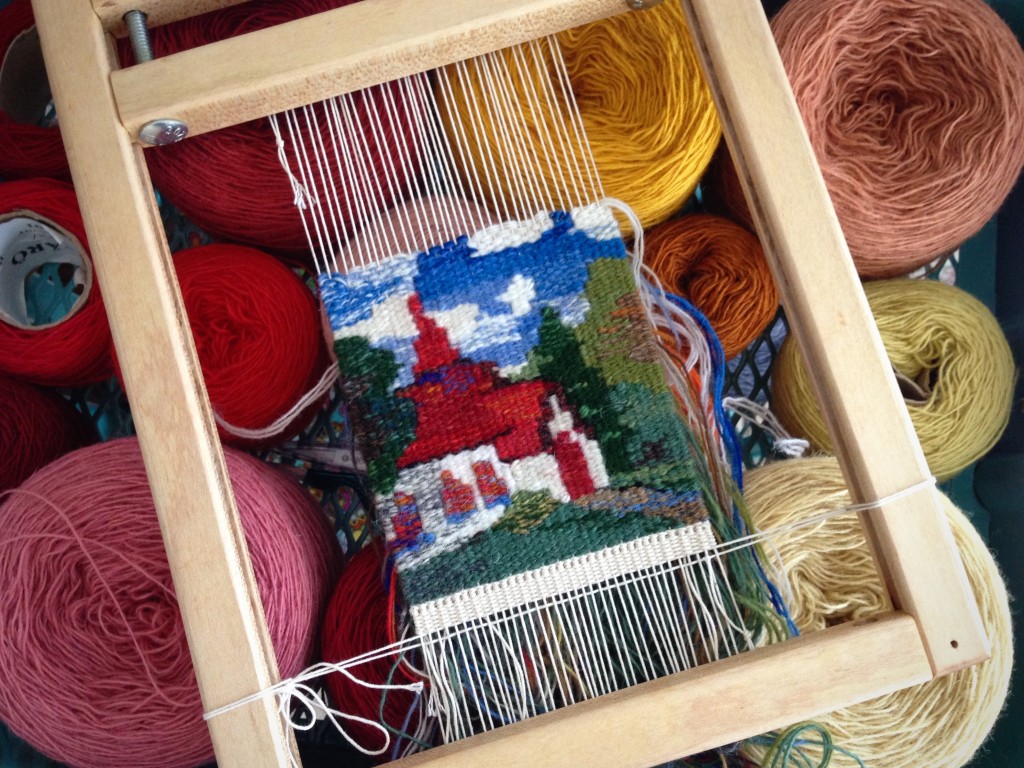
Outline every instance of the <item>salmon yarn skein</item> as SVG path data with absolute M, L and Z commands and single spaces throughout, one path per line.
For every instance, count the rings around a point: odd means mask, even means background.
M 689 198 L 711 159 L 721 135 L 720 122 L 680 3 L 668 2 L 648 10 L 623 14 L 561 32 L 557 37 L 564 58 L 571 87 L 604 190 L 608 196 L 622 200 L 634 210 L 645 229 L 672 216 Z M 487 177 L 489 153 L 507 142 L 496 122 L 478 117 L 473 105 L 488 103 L 490 83 L 471 67 L 465 83 L 453 67 L 442 73 L 450 84 L 453 106 L 463 123 L 473 125 L 471 140 L 461 142 L 479 176 Z M 559 167 L 551 168 L 545 161 L 530 165 L 529 174 L 566 199 L 574 199 L 572 185 L 563 178 L 573 168 L 586 167 L 582 158 L 573 159 L 571 148 L 557 154 Z M 525 141 L 532 146 L 544 146 L 570 131 L 558 118 L 558 112 L 525 110 L 522 120 Z M 502 84 L 515 102 L 529 103 L 535 90 L 543 95 L 538 66 L 527 52 L 526 57 L 533 80 L 516 75 Z M 515 186 L 499 172 L 493 182 L 491 210 L 501 211 L 495 199 L 515 199 Z M 550 54 L 545 49 L 544 78 L 554 71 Z M 519 71 L 511 49 L 503 52 L 513 72 Z M 455 143 L 462 134 L 445 118 L 446 127 Z M 564 107 L 568 106 L 556 81 L 554 98 Z M 442 97 L 449 92 L 446 86 L 438 89 Z M 476 142 L 477 131 L 483 146 Z
M 1012 405 L 1015 370 L 1012 351 L 997 321 L 981 302 L 960 289 L 933 281 L 902 278 L 866 283 L 865 293 L 888 356 L 904 391 L 910 417 L 932 473 L 941 480 L 951 477 L 990 451 L 1007 427 Z M 786 429 L 796 436 L 807 438 L 818 450 L 831 453 L 831 442 L 802 357 L 792 337 L 787 337 L 773 365 L 771 405 Z
M 955 249 L 992 218 L 1015 183 L 1024 161 L 1024 52 L 1012 31 L 983 0 L 790 0 L 770 23 L 797 102 L 859 274 L 866 279 L 904 275 Z M 751 222 L 731 164 L 718 164 L 708 189 L 738 218 Z
M 658 225 L 645 234 L 644 260 L 666 288 L 691 302 L 709 321 L 719 337 L 727 359 L 734 357 L 749 345 L 775 317 L 779 302 L 779 295 L 763 250 L 757 238 L 739 225 L 721 217 L 705 214 L 693 214 Z
M 136 439 L 122 439 L 82 449 L 51 463 L 6 497 L 0 512 L 0 718 L 20 737 L 53 759 L 83 768 L 189 768 L 213 759 L 213 750 L 151 494 Z M 225 457 L 278 665 L 283 676 L 294 676 L 307 664 L 316 644 L 322 610 L 338 565 L 336 542 L 312 497 L 286 474 L 243 453 L 227 449 Z
M 1012 618 L 1005 584 L 994 558 L 965 515 L 944 496 L 939 495 L 993 648 L 990 660 L 934 680 L 816 718 L 831 733 L 834 743 L 860 757 L 862 764 L 836 751 L 829 766 L 848 768 L 864 765 L 876 768 L 955 768 L 966 765 L 988 736 L 1006 700 L 1013 664 Z M 831 456 L 780 461 L 751 470 L 745 477 L 745 498 L 755 526 L 760 530 L 782 529 L 771 537 L 794 593 L 788 608 L 802 632 L 815 632 L 833 624 L 864 619 L 892 609 L 856 514 L 839 515 L 812 525 L 786 530 L 783 526 L 852 504 L 837 461 Z M 743 751 L 761 766 L 766 749 L 746 744 Z M 817 756 L 813 747 L 804 747 L 809 756 Z
M 276 141 L 268 118 L 232 126 L 145 152 L 154 186 L 192 221 L 206 231 L 221 238 L 280 252 L 299 254 L 309 250 L 301 213 L 294 204 L 295 192 L 280 163 Z M 154 53 L 157 57 L 261 29 L 350 4 L 353 0 L 255 0 L 154 28 L 151 34 Z M 386 84 L 357 97 L 359 105 L 352 121 L 365 133 L 368 149 L 363 155 L 369 176 L 380 182 L 379 208 L 392 207 L 409 174 L 400 147 L 414 148 L 413 132 L 398 85 Z M 331 131 L 318 110 L 318 127 L 309 127 L 301 117 L 299 130 L 305 146 L 332 146 Z M 327 167 L 338 198 L 346 220 L 353 217 L 346 204 L 344 167 L 332 158 Z M 281 126 L 291 168 L 299 166 L 287 136 L 287 130 Z M 122 40 L 121 51 L 122 61 L 131 61 L 130 45 Z M 385 90 L 393 97 L 394 111 L 383 108 Z M 370 116 L 371 105 L 376 105 L 379 119 Z

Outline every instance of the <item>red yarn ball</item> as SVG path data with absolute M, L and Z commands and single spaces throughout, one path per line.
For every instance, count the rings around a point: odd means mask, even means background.
M 74 190 L 69 184 L 45 179 L 35 179 L 0 184 L 0 223 L 16 218 L 26 218 L 47 226 L 69 242 L 83 264 L 80 268 L 68 267 L 82 283 L 81 295 L 67 315 L 55 323 L 34 326 L 24 317 L 16 317 L 23 312 L 0 301 L 0 373 L 38 384 L 61 387 L 85 385 L 111 378 L 114 369 L 111 353 L 111 335 L 97 280 L 92 268 L 85 231 Z M 15 272 L 10 279 L 18 278 L 17 266 L 24 263 L 24 256 L 16 246 L 7 253 L 0 252 L 0 287 L 5 287 L 14 298 L 24 293 L 6 282 L 9 269 Z M 15 303 L 25 301 L 15 298 Z
M 311 417 L 321 399 L 302 405 L 303 398 L 332 363 L 321 326 L 319 303 L 302 279 L 278 260 L 256 249 L 238 245 L 214 244 L 178 252 L 174 256 L 174 265 L 213 410 L 218 415 L 220 436 L 228 443 L 246 446 L 271 446 L 297 434 Z M 260 438 L 248 436 L 241 430 L 263 430 L 286 416 L 285 421 Z
M 260 119 L 195 137 L 176 144 L 147 151 L 146 155 L 154 185 L 190 219 L 207 231 L 222 238 L 277 251 L 297 253 L 309 250 L 301 215 L 293 202 L 294 194 L 286 172 L 282 169 L 269 120 Z M 355 0 L 256 0 L 156 28 L 152 33 L 152 46 L 157 57 L 257 30 L 348 4 Z M 370 91 L 356 118 L 371 144 L 364 158 L 383 188 L 378 208 L 390 208 L 397 200 L 387 187 L 389 175 L 396 191 L 405 188 L 405 173 L 399 133 L 406 147 L 413 147 L 413 122 L 407 116 L 400 87 L 392 83 Z M 330 163 L 331 174 L 344 210 L 344 173 L 340 163 Z M 366 101 L 378 105 L 382 131 L 367 114 Z M 394 116 L 383 107 L 383 89 L 388 89 L 396 107 Z M 332 146 L 329 129 L 318 128 L 326 147 Z M 292 169 L 298 166 L 290 145 L 287 150 Z M 122 44 L 122 59 L 131 61 L 128 45 Z M 302 126 L 302 136 L 313 135 L 308 127 Z M 343 213 L 351 225 L 352 214 Z
M 325 661 L 333 663 L 346 660 L 387 646 L 394 641 L 389 632 L 389 620 L 393 612 L 381 578 L 386 564 L 383 547 L 372 541 L 353 556 L 338 582 L 330 599 L 321 634 L 322 653 Z M 416 699 L 411 691 L 380 691 L 357 684 L 341 674 L 333 673 L 325 679 L 334 708 L 341 712 L 381 723 L 381 704 L 383 696 L 383 722 L 396 730 L 415 730 L 417 719 L 415 715 L 405 724 Z M 352 675 L 362 681 L 373 684 L 409 684 L 417 681 L 403 664 L 396 667 L 398 656 L 387 656 L 350 668 Z M 345 726 L 359 745 L 369 750 L 379 749 L 384 745 L 381 730 L 347 720 Z
M 66 400 L 53 392 L 11 379 L 0 378 L 0 475 L 0 493 L 18 486 L 35 471 L 61 456 L 95 441 L 96 435 L 92 423 Z
M 10 4 L 0 9 L 0 177 L 17 179 L 43 176 L 62 179 L 68 179 L 70 174 L 59 126 L 45 127 L 37 124 L 50 98 L 47 76 L 40 49 L 30 0 L 13 0 Z
M 17 736 L 52 758 L 81 768 L 188 768 L 212 760 L 213 751 L 151 495 L 137 440 L 123 439 L 82 449 L 55 461 L 31 477 L 0 506 L 0 717 Z M 322 609 L 338 565 L 338 545 L 312 497 L 283 472 L 230 448 L 224 454 L 281 675 L 294 676 L 308 663 L 315 646 Z

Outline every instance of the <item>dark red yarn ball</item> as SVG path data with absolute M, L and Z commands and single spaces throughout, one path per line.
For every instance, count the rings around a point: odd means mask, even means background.
M 178 144 L 147 150 L 146 155 L 153 182 L 163 195 L 199 226 L 216 236 L 278 252 L 299 253 L 308 249 L 300 212 L 293 203 L 294 193 L 278 158 L 278 152 L 269 120 L 261 119 L 187 139 Z M 264 28 L 348 4 L 354 0 L 257 0 L 153 29 L 152 44 L 157 57 Z M 379 109 L 383 130 L 379 140 L 373 140 L 365 159 L 384 190 L 379 207 L 385 211 L 398 201 L 387 190 L 386 177 L 390 174 L 396 190 L 405 187 L 398 133 L 403 134 L 406 147 L 412 144 L 411 123 L 403 107 L 399 88 L 388 84 L 397 107 L 394 121 L 385 109 Z M 364 103 L 359 120 L 369 138 L 377 134 L 375 123 L 366 115 Z M 331 162 L 333 178 L 343 203 L 343 171 Z M 128 63 L 132 60 L 127 45 L 122 45 L 122 60 Z M 327 146 L 331 146 L 328 130 L 319 129 Z M 290 146 L 287 151 L 293 169 L 297 167 Z M 380 102 L 380 91 L 374 91 L 373 101 Z M 302 128 L 303 135 L 311 135 L 309 128 Z M 389 174 L 392 165 L 398 173 Z
M 0 314 L 0 372 L 25 381 L 56 387 L 81 386 L 111 378 L 114 370 L 111 352 L 111 335 L 96 276 L 92 275 L 91 288 L 69 315 L 49 326 L 23 328 L 11 323 Z M 46 222 L 74 238 L 84 259 L 89 260 L 88 244 L 76 196 L 70 184 L 46 179 L 31 179 L 0 184 L 0 215 L 25 216 Z
M 34 34 L 34 19 L 30 0 L 14 0 L 0 11 L 0 67 L 0 127 L 0 177 L 18 179 L 42 176 L 63 179 L 69 178 L 70 174 L 59 126 L 45 127 L 24 120 L 9 98 L 23 99 L 9 94 L 31 92 L 30 99 L 45 99 L 48 88 L 45 69 L 33 53 L 26 63 L 24 72 L 13 72 L 4 66 L 15 62 L 8 55 L 15 40 L 26 34 L 22 41 L 29 50 L 38 51 L 38 41 Z M 30 83 L 21 74 L 28 74 L 39 81 Z
M 340 662 L 387 646 L 393 641 L 388 631 L 391 608 L 382 578 L 385 565 L 383 547 L 372 541 L 353 556 L 336 585 L 329 602 L 321 633 L 322 654 L 326 662 Z M 333 707 L 339 711 L 377 722 L 381 721 L 381 700 L 384 695 L 383 721 L 396 730 L 402 730 L 414 701 L 414 693 L 407 691 L 383 691 L 356 684 L 339 673 L 332 673 L 325 679 Z M 389 656 L 351 667 L 349 671 L 358 679 L 373 684 L 408 684 L 416 681 L 404 666 L 395 666 L 398 657 Z M 367 749 L 379 749 L 383 744 L 383 734 L 377 729 L 346 720 L 346 728 L 360 745 Z M 417 723 L 415 715 L 406 727 L 413 731 Z M 388 760 L 388 755 L 381 755 L 380 760 Z
M 34 472 L 58 458 L 96 440 L 95 430 L 90 421 L 67 401 L 54 392 L 4 377 L 0 377 L 0 493 L 18 486 Z
M 268 427 L 296 406 L 332 363 L 322 331 L 319 305 L 309 286 L 294 272 L 272 256 L 251 247 L 227 244 L 213 244 L 178 252 L 174 256 L 174 265 L 213 410 L 226 424 L 245 430 L 260 430 Z M 221 425 L 219 432 L 224 442 L 247 447 L 274 445 L 298 433 L 320 403 L 316 401 L 303 408 L 274 434 L 258 439 L 244 437 Z

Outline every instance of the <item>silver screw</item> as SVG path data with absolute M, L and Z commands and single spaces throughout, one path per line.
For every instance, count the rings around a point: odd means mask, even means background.
M 627 0 L 627 5 L 634 10 L 646 10 L 661 4 L 662 0 Z
M 139 139 L 143 142 L 150 145 L 159 146 L 175 143 L 184 139 L 188 134 L 188 127 L 184 122 L 174 119 L 161 119 L 152 121 L 143 126 L 139 134 Z
M 154 58 L 147 28 L 147 16 L 143 11 L 131 10 L 124 14 L 123 18 L 137 63 L 149 62 Z
M 138 10 L 130 10 L 124 14 L 123 18 L 137 63 L 152 61 L 154 57 L 147 27 L 147 14 Z M 182 140 L 188 135 L 188 126 L 181 121 L 174 119 L 160 119 L 149 122 L 140 129 L 139 138 L 143 143 L 156 146 L 171 144 Z

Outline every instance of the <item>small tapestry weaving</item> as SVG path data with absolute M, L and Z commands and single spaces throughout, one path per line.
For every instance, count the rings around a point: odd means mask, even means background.
M 531 220 L 495 225 L 422 253 L 402 255 L 343 274 L 323 274 L 320 281 L 351 414 L 366 461 L 377 509 L 417 634 L 422 637 L 432 700 L 448 740 L 696 664 L 718 655 L 726 603 L 719 564 L 702 555 L 716 546 L 686 428 L 666 380 L 622 238 L 610 208 L 595 204 L 565 212 L 543 213 Z

